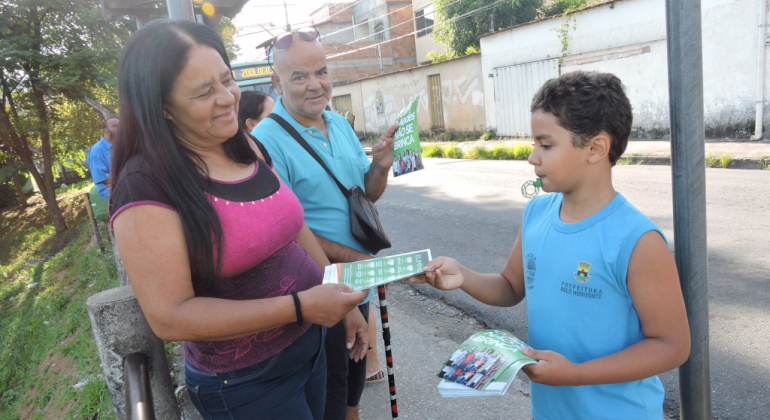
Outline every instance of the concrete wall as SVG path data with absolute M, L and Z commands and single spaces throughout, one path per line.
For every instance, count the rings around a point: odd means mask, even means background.
M 432 62 L 428 56 L 428 52 L 435 51 L 441 54 L 446 52 L 446 46 L 432 38 L 432 33 L 418 38 L 416 33 L 414 36 L 416 49 L 416 59 L 419 64 L 424 64 Z M 412 0 L 412 7 L 415 12 L 433 3 L 435 8 L 434 0 Z M 416 21 L 415 19 L 412 31 L 417 31 Z M 433 15 L 435 17 L 435 11 Z
M 668 137 L 669 124 L 665 0 L 620 0 L 615 2 L 593 7 L 573 15 L 575 31 L 570 33 L 567 54 L 560 69 L 561 74 L 576 70 L 612 72 L 623 81 L 634 109 L 634 130 L 637 137 Z M 702 0 L 702 12 L 705 116 L 708 138 L 747 138 L 753 132 L 757 70 L 758 19 L 760 4 L 768 0 Z M 522 25 L 481 38 L 482 68 L 485 75 L 494 73 L 495 68 L 560 57 L 562 46 L 556 30 L 566 22 L 559 17 Z M 489 127 L 497 127 L 494 93 L 494 78 L 484 77 L 486 120 Z
M 419 98 L 418 117 L 418 124 L 421 131 L 431 130 L 430 121 L 427 81 L 428 75 L 441 74 L 444 123 L 445 129 L 449 131 L 470 132 L 484 131 L 486 127 L 484 105 L 485 98 L 481 72 L 481 58 L 479 53 L 444 62 L 424 66 L 333 87 L 332 96 L 350 94 L 353 105 L 353 112 L 356 116 L 356 131 L 361 135 L 365 134 L 369 135 L 378 134 L 394 122 L 399 111 L 416 98 Z M 383 103 L 382 112 L 378 112 L 377 107 L 378 98 Z

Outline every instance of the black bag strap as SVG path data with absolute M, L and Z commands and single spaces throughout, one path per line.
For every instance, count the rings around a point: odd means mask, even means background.
M 271 113 L 266 117 L 273 119 L 307 151 L 321 166 L 333 179 L 342 193 L 346 198 L 350 198 L 351 194 L 350 190 L 345 187 L 335 176 L 320 157 L 296 130 L 296 129 L 283 118 L 275 113 Z

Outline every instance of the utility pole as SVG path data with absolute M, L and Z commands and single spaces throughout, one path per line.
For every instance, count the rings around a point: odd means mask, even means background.
M 493 33 L 495 32 L 494 25 L 494 14 L 493 12 L 490 16 L 491 20 L 490 25 L 490 32 L 488 33 Z
M 179 19 L 183 20 L 196 21 L 193 9 L 193 3 L 189 0 L 167 0 L 166 3 L 168 14 L 170 19 Z
M 288 7 L 286 1 L 284 1 L 283 4 L 285 11 L 286 29 L 287 32 L 291 32 L 291 27 L 289 22 L 288 13 Z
M 701 0 L 666 0 L 666 7 L 671 135 L 675 255 L 690 328 L 691 346 L 689 359 L 679 368 L 680 392 L 680 414 L 682 420 L 712 420 L 710 377 L 707 252 L 707 238 L 704 124 L 701 7 Z

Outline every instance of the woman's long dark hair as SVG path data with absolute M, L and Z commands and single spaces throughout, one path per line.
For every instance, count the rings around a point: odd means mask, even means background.
M 139 155 L 153 171 L 154 176 L 168 195 L 181 220 L 187 244 L 193 285 L 197 294 L 210 288 L 220 276 L 222 256 L 222 228 L 216 212 L 204 191 L 205 165 L 199 155 L 189 148 L 175 135 L 172 124 L 164 117 L 163 108 L 167 104 L 175 81 L 187 64 L 189 52 L 194 45 L 205 45 L 214 48 L 230 68 L 230 64 L 222 40 L 214 30 L 204 25 L 188 21 L 174 20 L 157 20 L 148 24 L 136 32 L 128 41 L 122 52 L 119 64 L 118 92 L 121 124 L 112 152 L 111 176 L 116 190 L 121 187 L 124 166 L 133 157 Z M 235 135 L 222 144 L 228 158 L 240 164 L 251 164 L 258 159 L 242 130 L 236 130 Z
M 256 120 L 261 116 L 265 108 L 265 103 L 269 95 L 260 91 L 242 91 L 239 103 L 239 111 L 238 116 L 239 124 L 242 130 L 249 131 L 246 125 L 246 120 L 250 118 Z

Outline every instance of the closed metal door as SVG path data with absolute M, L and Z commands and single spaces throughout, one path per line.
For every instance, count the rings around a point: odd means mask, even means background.
M 531 136 L 530 109 L 532 99 L 537 91 L 547 80 L 557 77 L 559 72 L 558 59 L 553 59 L 511 66 L 496 68 L 494 81 L 495 99 L 497 122 L 497 136 Z
M 428 75 L 428 89 L 431 126 L 433 128 L 444 128 L 443 102 L 440 75 Z
M 335 111 L 337 111 L 345 115 L 346 112 L 352 112 L 352 103 L 351 94 L 335 96 L 332 99 L 332 105 Z

